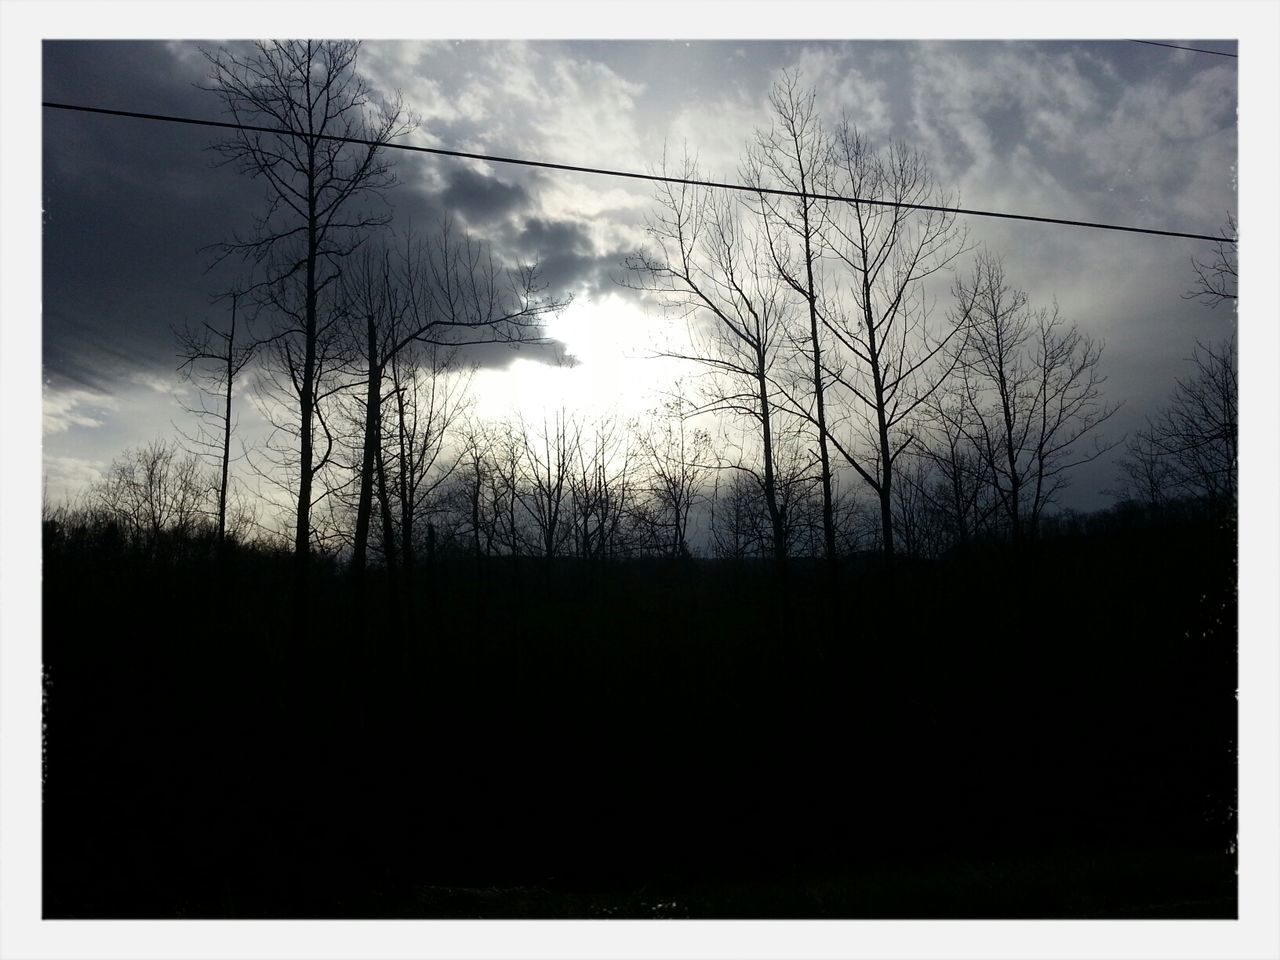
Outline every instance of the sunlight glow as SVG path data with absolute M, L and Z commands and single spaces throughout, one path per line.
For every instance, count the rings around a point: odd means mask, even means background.
M 647 315 L 641 307 L 611 293 L 590 298 L 583 296 L 547 324 L 547 335 L 564 346 L 562 365 L 519 357 L 505 368 L 486 368 L 478 371 L 472 386 L 479 416 L 496 419 L 514 415 L 536 415 L 560 408 L 576 414 L 616 413 L 633 417 L 659 404 L 662 392 L 670 390 L 676 377 L 685 372 L 684 363 L 655 355 L 668 325 L 661 317 Z

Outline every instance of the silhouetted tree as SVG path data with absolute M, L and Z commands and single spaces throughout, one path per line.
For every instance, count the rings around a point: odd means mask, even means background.
M 660 185 L 657 198 L 661 210 L 648 222 L 647 233 L 657 250 L 635 254 L 626 263 L 639 279 L 638 288 L 657 294 L 688 323 L 691 348 L 667 351 L 667 356 L 694 361 L 707 369 L 707 401 L 699 411 L 728 413 L 754 424 L 756 450 L 746 450 L 733 466 L 754 476 L 765 503 L 771 528 L 771 551 L 778 568 L 786 566 L 786 524 L 775 471 L 778 418 L 774 378 L 785 342 L 787 302 L 783 284 L 772 267 L 766 241 L 751 222 L 751 208 L 722 192 L 708 192 L 685 183 Z M 679 174 L 685 179 L 699 179 L 696 165 L 687 158 Z
M 1235 216 L 1228 214 L 1226 226 L 1220 230 L 1221 240 L 1214 244 L 1214 252 L 1206 259 L 1193 257 L 1191 262 L 1197 278 L 1195 287 L 1183 295 L 1187 299 L 1194 299 L 1213 307 L 1228 301 L 1234 303 L 1237 299 L 1238 276 L 1236 239 L 1238 234 Z
M 393 466 L 393 496 L 397 500 L 400 549 L 406 572 L 411 572 L 416 562 L 419 519 L 428 518 L 435 512 L 431 505 L 436 494 L 451 478 L 463 459 L 465 446 L 449 443 L 457 424 L 469 407 L 468 391 L 471 371 L 459 369 L 457 348 L 415 343 L 392 357 L 389 368 L 393 396 L 395 429 L 390 461 Z
M 933 464 L 927 456 L 917 455 L 907 459 L 900 470 L 893 504 L 895 531 L 899 532 L 903 552 L 910 558 L 933 558 L 941 553 L 947 541 L 947 519 L 938 506 L 940 498 L 936 494 L 936 479 Z
M 356 69 L 359 44 L 353 41 L 259 41 L 245 55 L 226 49 L 205 53 L 211 69 L 206 89 L 218 94 L 231 118 L 239 124 L 280 129 L 289 133 L 267 133 L 244 129 L 215 147 L 241 171 L 267 183 L 267 210 L 256 219 L 252 233 L 221 245 L 221 256 L 241 255 L 265 271 L 256 288 L 275 309 L 281 323 L 273 339 L 285 346 L 273 356 L 285 364 L 286 381 L 297 401 L 296 522 L 294 545 L 300 580 L 304 584 L 312 537 L 313 486 L 319 462 L 314 451 L 325 320 L 322 299 L 340 276 L 339 263 L 364 241 L 371 229 L 386 223 L 390 215 L 372 213 L 362 202 L 371 195 L 379 195 L 396 182 L 393 169 L 380 148 L 411 127 L 402 117 L 400 103 L 378 104 Z
M 1034 533 L 1043 511 L 1067 481 L 1066 471 L 1097 458 L 1115 445 L 1105 443 L 1094 433 L 1118 408 L 1102 400 L 1101 387 L 1105 379 L 1097 370 L 1103 347 L 1060 317 L 1057 306 L 1032 310 L 1025 293 L 1008 285 L 1000 259 L 986 253 L 980 256 L 970 277 L 956 282 L 956 296 L 969 320 L 965 344 L 959 355 L 961 378 L 972 421 L 965 429 L 978 448 L 1013 540 L 1020 540 L 1026 526 Z
M 839 348 L 826 361 L 833 392 L 838 393 L 845 413 L 838 422 L 829 424 L 829 440 L 847 462 L 876 493 L 880 502 L 882 551 L 891 558 L 895 550 L 892 505 L 895 461 L 917 438 L 912 419 L 918 407 L 928 399 L 950 371 L 935 368 L 947 358 L 946 348 L 963 324 L 952 321 L 934 338 L 929 329 L 924 280 L 949 266 L 963 249 L 963 236 L 950 212 L 910 209 L 907 204 L 950 206 L 921 154 L 893 140 L 881 151 L 856 129 L 845 122 L 835 131 L 832 185 L 842 195 L 886 201 L 899 206 L 852 203 L 830 209 L 829 250 L 843 274 L 831 281 L 832 297 L 820 315 Z
M 180 540 L 191 536 L 209 516 L 215 503 L 216 484 L 203 466 L 201 456 L 183 450 L 176 442 L 156 440 L 144 446 L 128 449 L 113 460 L 102 479 L 90 487 L 89 500 L 108 520 L 117 524 L 130 541 L 154 554 L 164 533 L 170 533 Z
M 358 575 L 364 568 L 375 478 L 381 495 L 387 473 L 383 445 L 383 381 L 392 367 L 410 377 L 411 362 L 400 362 L 405 352 L 418 345 L 455 350 L 460 346 L 496 342 L 516 342 L 539 338 L 543 318 L 569 302 L 543 296 L 535 263 L 504 268 L 496 261 L 490 245 L 455 231 L 452 221 L 443 220 L 429 242 L 407 231 L 397 255 L 387 248 L 368 250 L 343 280 L 344 300 L 357 322 L 365 373 L 363 447 L 352 568 Z M 384 552 L 388 563 L 393 562 L 390 512 L 383 497 Z M 399 441 L 403 436 L 404 394 L 394 393 L 397 425 L 391 433 Z M 444 401 L 444 393 L 434 393 L 435 398 Z
M 775 475 L 781 514 L 784 520 L 784 537 L 788 556 L 799 555 L 828 557 L 825 547 L 824 502 L 819 474 L 814 467 L 820 467 L 819 458 L 814 455 L 809 438 L 801 432 L 800 421 L 790 418 L 787 423 L 789 429 L 779 431 L 775 445 Z
M 183 435 L 201 454 L 217 460 L 220 470 L 217 513 L 217 535 L 220 546 L 225 542 L 227 509 L 230 480 L 231 439 L 234 428 L 233 397 L 235 380 L 252 358 L 254 344 L 236 341 L 239 293 L 232 293 L 229 325 L 223 331 L 205 321 L 199 329 L 187 328 L 177 333 L 182 361 L 179 370 L 198 387 L 200 407 L 187 409 L 197 417 L 197 433 L 193 436 Z M 217 399 L 221 409 L 209 409 L 206 400 L 211 396 Z M 217 434 L 208 432 L 208 424 L 216 424 Z
M 1157 507 L 1173 496 L 1186 496 L 1216 503 L 1235 503 L 1238 479 L 1238 392 L 1235 341 L 1231 338 L 1215 346 L 1198 343 L 1190 359 L 1195 369 L 1191 377 L 1177 380 L 1171 402 L 1130 439 L 1125 456 L 1120 461 L 1122 493 Z
M 568 518 L 573 457 L 580 435 L 579 425 L 564 408 L 544 412 L 539 421 L 528 421 L 521 417 L 519 422 L 520 454 L 520 471 L 516 495 L 533 525 L 538 549 L 543 557 L 550 560 L 559 555 L 570 531 Z
M 800 91 L 798 75 L 789 71 L 772 87 L 769 100 L 774 120 L 769 130 L 756 130 L 754 145 L 747 151 L 745 175 L 747 182 L 762 187 L 780 188 L 802 194 L 796 198 L 760 193 L 757 199 L 759 216 L 774 269 L 787 286 L 803 300 L 808 323 L 796 340 L 804 362 L 803 378 L 812 409 L 805 412 L 816 428 L 822 508 L 823 552 L 829 561 L 837 554 L 826 406 L 827 373 L 823 365 L 824 340 L 829 336 L 819 318 L 824 296 L 822 285 L 823 256 L 830 201 L 816 199 L 811 193 L 830 193 L 833 162 L 832 145 L 816 109 L 816 93 Z
M 464 528 L 479 568 L 483 570 L 482 559 L 493 555 L 502 513 L 501 504 L 501 488 L 491 463 L 492 452 L 496 442 L 495 431 L 488 423 L 471 418 L 461 429 L 461 453 L 460 478 L 455 489 L 455 498 L 463 504 L 458 508 L 465 516 Z
M 711 471 L 711 436 L 706 430 L 694 427 L 689 423 L 690 403 L 678 397 L 667 401 L 638 433 L 637 442 L 649 473 L 649 498 L 652 505 L 652 523 L 658 532 L 659 553 L 671 557 L 689 556 L 688 529 L 691 511 L 704 495 L 701 490 Z
M 397 339 L 398 328 L 404 311 L 402 290 L 393 276 L 390 251 L 384 248 L 376 251 L 366 247 L 352 269 L 348 269 L 342 276 L 343 302 L 353 321 L 353 352 L 360 352 L 365 368 L 365 391 L 358 480 L 357 512 L 350 570 L 359 578 L 365 568 L 377 462 L 381 455 L 383 414 L 382 391 L 387 350 L 386 339 Z M 388 565 L 394 566 L 394 553 L 387 556 Z
M 573 510 L 572 534 L 576 553 L 580 558 L 599 560 L 614 559 L 627 549 L 626 527 L 635 493 L 635 447 L 630 424 L 620 422 L 616 414 L 605 413 L 592 418 L 574 433 L 571 455 L 569 489 Z
M 924 489 L 950 544 L 963 547 L 984 530 L 997 506 L 996 496 L 987 461 L 974 437 L 979 435 L 977 418 L 968 400 L 963 384 L 952 380 L 932 397 L 922 409 L 920 423 L 924 436 L 915 453 L 929 464 L 929 481 Z
M 280 525 L 278 536 L 293 546 L 299 599 L 305 594 L 307 560 L 299 560 L 296 551 L 296 506 L 303 472 L 308 473 L 307 528 L 311 551 L 331 553 L 349 541 L 345 491 L 350 485 L 350 474 L 342 452 L 356 440 L 345 403 L 359 379 L 360 359 L 348 332 L 348 314 L 337 296 L 326 296 L 321 321 L 317 326 L 311 365 L 309 469 L 305 467 L 298 440 L 302 432 L 302 408 L 298 401 L 303 369 L 296 329 L 285 335 L 266 338 L 257 347 L 263 362 L 257 365 L 253 388 L 255 406 L 272 429 L 266 438 L 249 451 L 249 461 Z M 269 298 L 279 309 L 284 297 L 296 292 L 282 287 Z
M 1173 459 L 1154 440 L 1152 435 L 1153 427 L 1149 419 L 1147 428 L 1136 432 L 1127 441 L 1124 455 L 1117 460 L 1118 480 L 1115 488 L 1109 492 L 1123 500 L 1132 500 L 1154 509 L 1160 509 L 1179 494 L 1181 485 Z
M 769 554 L 769 519 L 762 509 L 758 486 L 753 478 L 741 473 L 732 473 L 717 475 L 710 500 L 710 534 L 713 553 L 717 558 L 738 561 Z
M 491 433 L 485 460 L 487 496 L 497 519 L 497 539 L 500 546 L 511 556 L 520 556 L 533 538 L 527 534 L 523 476 L 525 452 L 525 433 L 522 425 L 507 420 L 495 425 Z

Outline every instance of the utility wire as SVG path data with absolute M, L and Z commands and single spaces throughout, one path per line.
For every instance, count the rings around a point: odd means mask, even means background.
M 1236 238 L 1068 219 L 854 197 L 755 186 L 582 166 L 378 141 L 354 137 L 314 134 L 310 135 L 294 130 L 168 115 L 154 114 L 44 101 L 42 107 L 104 115 L 315 139 L 521 166 L 665 183 L 681 184 L 744 192 L 858 204 L 1043 223 L 1235 244 Z
M 1129 40 L 1136 43 L 1160 46 L 1175 49 L 1234 58 L 1238 58 L 1238 54 L 1180 45 L 1154 41 L 1140 40 Z

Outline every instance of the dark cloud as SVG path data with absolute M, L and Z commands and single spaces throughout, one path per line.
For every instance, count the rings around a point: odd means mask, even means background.
M 504 369 L 518 359 L 530 360 L 551 365 L 574 365 L 566 345 L 552 338 L 515 343 L 472 344 L 460 349 L 459 356 L 464 364 L 481 368 Z
M 534 217 L 526 220 L 517 238 L 517 248 L 523 256 L 538 264 L 540 278 L 553 290 L 584 292 L 589 296 L 615 290 L 614 278 L 622 274 L 621 264 L 628 251 L 620 249 L 601 254 L 595 252 L 595 245 L 585 225 L 574 221 Z
M 568 220 L 551 220 L 539 217 L 530 217 L 524 224 L 518 236 L 518 244 L 527 251 L 564 250 L 577 254 L 590 252 L 593 248 L 593 244 L 584 225 Z
M 513 268 L 530 260 L 539 261 L 538 279 L 543 295 L 562 299 L 574 292 L 600 285 L 589 259 L 572 254 L 563 262 L 558 260 L 549 271 L 542 261 L 541 250 L 557 246 L 550 240 L 567 236 L 556 223 L 544 238 L 536 226 L 532 232 L 514 231 L 510 222 L 533 202 L 522 184 L 498 184 L 497 191 L 504 197 L 521 197 L 488 223 L 482 216 L 477 224 L 476 209 L 495 211 L 499 205 L 473 202 L 478 194 L 492 200 L 491 186 L 481 186 L 478 190 L 460 187 L 457 178 L 444 190 L 429 191 L 404 182 L 390 197 L 395 215 L 388 231 L 373 241 L 395 244 L 410 234 L 431 246 L 446 223 L 457 241 L 466 235 L 477 242 L 489 245 L 497 263 Z M 555 362 L 563 347 L 549 340 L 543 343 L 520 343 L 467 344 L 459 349 L 462 362 L 484 368 L 504 368 L 518 358 Z M 493 180 L 467 171 L 461 179 L 464 186 L 474 179 Z M 454 202 L 459 195 L 469 198 L 461 207 Z M 576 240 L 589 242 L 584 234 Z
M 232 282 L 234 267 L 209 270 L 213 255 L 204 248 L 248 227 L 261 202 L 261 188 L 227 168 L 214 166 L 208 147 L 216 138 L 206 129 L 48 109 L 43 119 L 43 303 L 44 361 L 47 377 L 101 386 L 133 369 L 173 370 L 176 364 L 171 326 L 211 316 L 210 296 Z M 198 61 L 177 59 L 165 44 L 121 42 L 46 42 L 43 49 L 44 96 L 54 101 L 201 117 L 218 116 L 218 104 L 211 95 L 193 86 L 201 77 Z
M 498 223 L 532 206 L 532 198 L 522 185 L 503 181 L 495 177 L 485 175 L 469 168 L 459 166 L 450 171 L 448 186 L 439 194 L 438 201 L 444 208 L 460 215 L 470 226 L 486 226 Z
M 623 275 L 622 261 L 625 255 L 623 251 L 597 256 L 592 256 L 553 250 L 539 257 L 537 261 L 540 279 L 552 290 L 561 290 L 584 293 L 588 296 L 598 295 L 617 290 L 618 286 L 615 280 Z
M 208 95 L 193 86 L 204 78 L 204 69 L 196 59 L 179 60 L 167 44 L 159 41 L 45 41 L 42 47 L 43 99 L 149 112 L 174 112 L 208 99 Z

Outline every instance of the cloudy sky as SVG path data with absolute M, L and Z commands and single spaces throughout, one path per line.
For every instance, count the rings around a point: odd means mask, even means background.
M 657 164 L 665 147 L 696 153 L 709 176 L 736 180 L 739 156 L 754 128 L 768 123 L 766 95 L 781 71 L 797 68 L 830 119 L 845 114 L 872 139 L 899 138 L 926 154 L 940 183 L 968 207 L 1214 234 L 1237 209 L 1237 60 L 1123 41 L 962 42 L 616 41 L 366 42 L 359 69 L 380 92 L 400 91 L 421 124 L 408 143 L 640 172 Z M 90 480 L 122 449 L 185 426 L 172 326 L 222 316 L 209 299 L 235 280 L 204 248 L 247 228 L 264 200 L 261 185 L 213 163 L 214 130 L 47 110 L 43 118 L 43 297 L 44 469 L 54 498 Z M 511 255 L 536 258 L 553 290 L 575 295 L 575 305 L 547 331 L 578 364 L 557 368 L 547 352 L 493 350 L 479 356 L 482 409 L 495 414 L 550 396 L 585 408 L 619 402 L 640 410 L 674 370 L 647 356 L 667 332 L 663 315 L 620 285 L 623 258 L 644 244 L 643 223 L 653 206 L 650 184 L 399 153 L 399 186 L 392 196 L 396 225 L 427 225 L 446 212 Z M 1107 398 L 1125 405 L 1107 429 L 1118 437 L 1166 397 L 1197 339 L 1218 339 L 1232 331 L 1233 315 L 1182 299 L 1193 280 L 1189 258 L 1210 253 L 1209 245 L 1186 240 L 968 217 L 969 240 L 1004 256 L 1008 276 L 1039 304 L 1058 303 L 1064 315 L 1103 340 Z M 218 99 L 197 87 L 208 67 L 196 42 L 46 41 L 43 46 L 43 99 L 136 111 L 219 118 Z M 1065 502 L 1084 509 L 1104 505 L 1112 464 L 1102 461 L 1078 476 Z M 1234 53 L 1234 42 L 1182 39 L 1181 43 Z M 250 435 L 262 424 L 248 404 L 242 404 L 242 428 Z

